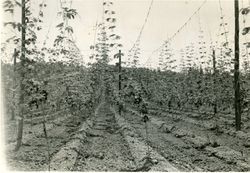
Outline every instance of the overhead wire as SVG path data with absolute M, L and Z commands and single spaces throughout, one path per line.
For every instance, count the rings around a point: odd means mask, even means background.
M 131 51 L 136 45 L 136 44 L 140 39 L 143 31 L 148 20 L 150 13 L 151 9 L 153 5 L 154 0 L 151 0 L 151 2 L 147 12 L 146 17 L 142 26 L 139 33 L 135 42 L 130 50 Z
M 191 23 L 191 21 L 193 18 L 201 9 L 205 4 L 207 1 L 208 0 L 204 0 L 202 3 L 194 12 L 187 20 L 188 21 L 184 22 L 184 24 L 180 26 L 174 34 L 165 41 L 164 42 L 162 45 L 153 51 L 152 52 L 144 64 L 147 64 L 152 56 L 156 53 L 162 49 L 166 42 L 169 42 L 173 40 L 177 35 L 178 34 L 184 29 L 184 26 L 185 28 L 190 21 Z
M 151 0 L 151 2 L 148 9 L 144 22 L 137 37 L 135 42 L 132 47 L 129 51 L 131 54 L 132 52 L 132 50 L 137 47 L 139 43 L 144 29 L 148 21 L 149 16 L 153 5 L 154 0 Z M 137 50 L 135 50 L 133 56 L 134 58 L 135 54 L 136 56 Z

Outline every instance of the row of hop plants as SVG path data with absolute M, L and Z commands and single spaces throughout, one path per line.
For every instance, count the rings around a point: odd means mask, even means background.
M 224 72 L 223 79 L 220 73 L 216 78 L 216 84 L 214 87 L 214 75 L 211 73 L 202 73 L 197 69 L 191 69 L 186 73 L 180 73 L 169 71 L 150 70 L 142 68 L 137 70 L 136 75 L 130 75 L 136 73 L 127 73 L 127 78 L 123 82 L 123 93 L 122 98 L 128 103 L 132 104 L 132 105 L 136 104 L 137 100 L 143 100 L 143 102 L 148 102 L 160 106 L 171 109 L 177 109 L 205 111 L 213 112 L 214 107 L 215 103 L 217 106 L 218 112 L 233 113 L 233 101 L 234 97 L 232 81 L 232 77 L 229 72 Z M 242 108 L 242 112 L 247 112 L 247 107 L 249 107 L 247 100 L 250 91 L 243 86 L 241 90 Z M 249 74 L 247 75 L 242 75 L 242 84 L 245 82 L 249 82 Z M 225 78 L 230 79 L 225 81 Z
M 133 68 L 126 68 L 127 73 L 123 73 L 126 77 L 123 81 L 123 91 L 122 95 L 118 95 L 117 88 L 113 93 L 114 97 L 118 100 L 122 99 L 132 104 L 135 104 L 148 101 L 156 103 L 161 106 L 167 105 L 168 108 L 191 109 L 213 111 L 215 104 L 218 108 L 218 111 L 227 112 L 232 112 L 233 102 L 233 79 L 231 71 L 232 61 L 232 50 L 229 46 L 228 41 L 224 41 L 219 48 L 220 52 L 216 54 L 216 69 L 213 68 L 212 59 L 212 51 L 206 53 L 206 49 L 204 39 L 203 30 L 200 29 L 199 54 L 195 55 L 194 44 L 190 44 L 182 53 L 183 62 L 182 67 L 183 71 L 179 73 L 173 72 L 175 62 L 172 56 L 168 41 L 166 42 L 160 56 L 159 64 L 164 71 L 153 71 L 146 69 L 137 69 L 136 67 L 140 53 L 139 44 L 140 40 L 137 40 L 134 47 L 130 50 L 130 63 L 128 66 Z M 245 111 L 248 104 L 247 99 L 249 94 L 249 90 L 244 83 L 247 83 L 248 79 L 248 74 L 241 74 L 243 87 L 241 89 L 242 111 Z M 200 62 L 201 66 L 195 66 L 193 59 L 196 59 Z M 219 34 L 223 37 L 227 36 L 227 31 L 223 31 Z M 205 65 L 205 58 L 210 59 Z M 222 22 L 221 26 L 228 25 Z M 246 28 L 242 31 L 246 32 Z
M 183 98 L 179 98 L 181 94 L 177 93 L 180 92 L 179 84 L 170 81 L 164 85 L 172 87 L 155 87 L 157 92 L 155 98 L 161 98 L 159 102 L 161 105 L 163 100 L 167 100 L 168 103 L 172 103 L 172 100 L 183 100 L 187 103 L 187 107 L 193 107 L 197 109 L 203 105 L 211 108 L 212 110 L 213 105 L 217 104 L 221 107 L 225 104 L 225 108 L 221 108 L 223 111 L 226 107 L 232 108 L 233 98 L 233 79 L 232 75 L 233 69 L 233 58 L 232 49 L 229 44 L 228 39 L 228 33 L 226 29 L 227 25 L 224 21 L 224 17 L 222 15 L 221 20 L 220 28 L 221 33 L 219 33 L 220 37 L 223 37 L 221 45 L 217 47 L 214 62 L 213 62 L 212 51 L 213 47 L 211 47 L 211 51 L 207 53 L 205 50 L 205 42 L 202 40 L 204 39 L 203 30 L 200 29 L 199 34 L 200 42 L 199 40 L 198 47 L 200 51 L 196 55 L 195 50 L 194 43 L 192 43 L 183 50 L 181 50 L 181 54 L 182 60 L 181 67 L 182 71 L 181 74 L 186 78 L 182 78 L 182 82 L 181 86 L 186 87 L 182 92 L 189 91 Z M 247 64 L 243 61 L 244 65 L 241 84 L 243 84 L 241 91 L 242 105 L 244 110 L 248 98 L 245 93 L 249 93 L 249 90 L 245 83 L 248 81 L 247 76 Z M 160 55 L 160 60 L 159 64 L 161 67 L 160 69 L 164 71 L 174 71 L 174 68 L 170 66 L 176 63 L 170 61 L 166 64 L 163 64 L 164 58 L 169 59 L 168 53 L 170 49 L 163 49 Z M 249 6 L 241 10 L 241 15 L 247 15 L 249 12 Z M 249 33 L 248 27 L 245 26 L 242 31 L 243 36 Z M 166 92 L 158 93 L 160 89 L 164 90 Z M 209 61 L 205 63 L 205 55 Z M 247 49 L 248 42 L 244 43 L 245 44 Z M 166 70 L 169 65 L 171 69 Z M 180 105 L 179 101 L 176 105 Z M 215 68 L 212 64 L 215 63 Z M 243 56 L 247 56 L 245 53 Z M 165 83 L 161 81 L 160 83 Z
M 20 60 L 21 52 L 21 39 L 18 34 L 5 40 L 7 44 L 2 44 L 2 52 L 9 56 L 9 50 L 8 45 L 15 45 L 15 52 L 14 56 L 17 62 L 13 65 L 2 62 L 4 80 L 5 106 L 7 110 L 7 116 L 11 116 L 13 120 L 22 113 L 23 119 L 27 119 L 33 112 L 38 110 L 49 109 L 51 113 L 61 110 L 68 110 L 71 115 L 86 116 L 91 115 L 99 99 L 98 87 L 99 83 L 93 72 L 94 66 L 87 68 L 82 65 L 81 61 L 83 57 L 73 38 L 74 29 L 70 25 L 72 20 L 74 20 L 78 14 L 76 9 L 71 8 L 69 4 L 61 4 L 61 8 L 58 15 L 62 18 L 56 27 L 60 33 L 56 37 L 52 48 L 46 44 L 48 36 L 41 47 L 39 43 L 41 38 L 38 38 L 38 33 L 45 30 L 43 18 L 47 15 L 43 12 L 48 5 L 44 1 L 39 4 L 38 16 L 35 15 L 37 11 L 31 11 L 31 0 L 25 0 L 26 7 L 25 9 L 26 19 L 25 26 L 22 26 L 21 22 L 12 20 L 4 22 L 7 30 L 9 28 L 18 33 L 22 32 L 23 27 L 26 30 L 24 44 L 25 42 L 25 58 Z M 4 10 L 11 15 L 19 15 L 15 13 L 21 6 L 20 2 L 13 0 L 4 0 Z M 24 98 L 22 103 L 24 112 L 20 112 L 20 107 L 19 98 L 22 93 Z M 13 109 L 13 116 L 9 115 Z M 23 84 L 23 89 L 19 87 Z M 21 78 L 20 73 L 24 74 Z M 17 150 L 21 146 L 17 146 Z
M 31 86 L 31 83 L 37 83 L 39 81 L 42 83 L 46 82 L 48 76 L 45 74 L 50 74 L 57 73 L 56 69 L 58 70 L 57 66 L 61 66 L 63 65 L 72 67 L 72 69 L 80 66 L 81 64 L 79 58 L 83 58 L 72 36 L 74 32 L 72 27 L 70 25 L 70 21 L 74 19 L 78 15 L 76 10 L 72 8 L 67 7 L 67 4 L 63 4 L 61 7 L 61 11 L 58 12 L 58 15 L 61 16 L 61 21 L 56 27 L 59 32 L 54 41 L 53 48 L 48 48 L 45 43 L 40 49 L 37 45 L 37 38 L 36 33 L 43 29 L 43 18 L 46 14 L 42 11 L 48 6 L 44 3 L 39 4 L 39 9 L 38 16 L 39 17 L 35 18 L 34 12 L 30 11 L 30 5 L 25 5 L 27 6 L 26 13 L 27 20 L 26 25 L 26 41 L 25 39 L 26 47 L 26 52 L 25 67 L 22 69 L 19 68 L 20 46 L 20 40 L 17 36 L 7 39 L 8 43 L 17 43 L 17 50 L 15 54 L 18 63 L 16 67 L 16 72 L 18 72 L 21 70 L 25 71 L 26 76 L 24 82 L 27 81 Z M 6 0 L 4 3 L 4 7 L 6 12 L 14 13 L 15 9 L 22 6 L 16 1 Z M 20 27 L 16 27 L 22 24 L 19 22 L 12 21 L 4 23 L 7 28 L 10 24 L 17 32 L 21 31 Z M 56 67 L 55 68 L 51 68 L 50 73 L 47 72 L 49 68 L 44 68 L 42 64 L 48 64 Z M 26 0 L 26 4 L 30 4 L 30 0 Z M 45 57 L 49 59 L 49 62 L 45 61 Z M 17 73 L 16 73 L 17 79 L 19 79 Z

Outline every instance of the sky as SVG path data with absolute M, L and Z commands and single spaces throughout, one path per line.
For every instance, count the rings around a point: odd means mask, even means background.
M 203 2 L 203 0 L 195 0 L 191 1 L 185 0 L 154 0 L 153 3 L 148 20 L 142 33 L 140 43 L 141 55 L 140 60 L 141 64 L 149 63 L 153 66 L 157 66 L 158 62 L 158 55 L 151 53 L 163 44 L 162 43 L 174 34 L 198 8 Z M 151 0 L 113 0 L 114 4 L 112 8 L 116 12 L 115 16 L 117 19 L 116 28 L 115 32 L 121 36 L 121 42 L 123 45 L 122 51 L 125 55 L 124 58 L 127 58 L 128 51 L 133 46 L 144 22 Z M 201 28 L 204 30 L 204 39 L 208 44 L 212 40 L 213 42 L 219 38 L 217 37 L 220 21 L 220 12 L 219 0 L 208 0 L 200 10 L 199 14 L 195 15 L 189 23 L 179 32 L 171 43 L 172 48 L 177 52 L 191 42 L 198 43 L 199 27 L 199 19 Z M 74 28 L 74 36 L 77 45 L 80 49 L 85 58 L 85 62 L 89 61 L 88 57 L 93 52 L 88 48 L 93 44 L 94 40 L 95 28 L 96 22 L 102 22 L 102 0 L 73 0 L 72 7 L 76 9 L 79 15 L 79 16 L 69 24 Z M 60 22 L 57 14 L 59 10 L 59 0 L 44 0 L 48 5 L 45 10 L 44 23 L 43 29 L 39 34 L 39 41 L 43 42 L 47 33 L 50 41 L 48 41 L 48 46 L 52 46 L 52 42 L 57 34 L 57 30 L 55 26 Z M 230 40 L 233 40 L 234 14 L 234 4 L 232 0 L 221 0 L 222 11 L 228 24 L 229 35 L 228 36 Z M 43 0 L 34 0 L 32 3 L 32 7 L 34 11 L 38 11 L 38 6 Z M 246 0 L 240 1 L 240 8 L 242 5 L 247 6 L 250 1 Z M 12 31 L 4 29 L 4 36 L 9 36 Z M 20 13 L 17 12 L 15 15 L 15 20 L 20 20 Z M 180 61 L 180 57 L 177 53 L 176 61 Z M 4 20 L 9 18 L 2 14 Z

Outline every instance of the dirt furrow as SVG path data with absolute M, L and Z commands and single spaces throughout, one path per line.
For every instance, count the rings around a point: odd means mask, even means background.
M 6 153 L 7 155 L 8 165 L 12 170 L 16 170 L 29 171 L 36 170 L 41 171 L 48 170 L 48 162 L 47 143 L 45 138 L 43 132 L 42 124 L 32 125 L 25 125 L 31 128 L 25 128 L 24 135 L 23 144 L 21 148 L 20 148 L 18 152 L 13 151 L 15 143 L 11 142 L 7 145 L 7 149 Z M 72 118 L 69 114 L 65 115 L 62 115 L 55 119 L 52 124 L 51 122 L 46 123 L 49 144 L 50 150 L 50 158 L 61 149 L 60 148 L 64 146 L 70 139 L 72 134 L 77 130 L 79 122 L 81 121 L 79 117 L 74 120 Z
M 81 147 L 79 151 L 77 161 L 74 166 L 74 171 L 114 171 L 129 170 L 134 169 L 133 159 L 129 150 L 126 142 L 121 134 L 122 133 L 117 133 L 118 127 L 115 121 L 114 115 L 109 108 L 109 105 L 106 103 L 101 103 L 96 112 L 96 114 L 93 120 L 93 127 L 87 131 L 87 142 L 83 145 Z
M 211 171 L 230 170 L 234 170 L 239 171 L 248 169 L 245 162 L 236 162 L 241 164 L 237 166 L 232 163 L 226 163 L 223 158 L 214 157 L 209 151 L 200 149 L 209 144 L 209 142 L 201 140 L 204 136 L 199 137 L 198 133 L 193 133 L 188 129 L 184 129 L 185 126 L 182 122 L 182 126 L 177 126 L 179 128 L 173 129 L 176 122 L 172 121 L 165 121 L 170 118 L 168 118 L 161 120 L 157 120 L 154 116 L 154 118 L 150 117 L 151 121 L 149 126 L 148 126 L 150 145 L 157 149 L 171 161 L 174 162 L 178 161 L 183 164 L 185 170 L 199 170 L 197 171 L 204 170 Z M 144 126 L 140 121 L 140 116 L 136 115 L 131 115 L 131 113 L 127 113 L 125 116 L 127 120 L 131 123 L 144 138 L 146 137 Z M 167 128 L 167 134 L 166 129 L 163 131 L 158 128 L 163 125 L 168 125 L 163 128 Z M 190 131 L 191 134 L 186 134 Z M 242 159 L 242 157 L 239 158 Z
M 120 127 L 123 131 L 124 136 L 129 145 L 129 147 L 131 151 L 134 158 L 135 163 L 137 167 L 137 170 L 142 171 L 160 171 L 175 172 L 180 171 L 172 165 L 163 157 L 160 154 L 147 144 L 148 141 L 146 141 L 141 139 L 140 140 L 138 135 L 136 134 L 134 129 L 127 123 L 125 119 L 116 113 L 113 108 L 113 112 L 115 113 L 116 120 Z

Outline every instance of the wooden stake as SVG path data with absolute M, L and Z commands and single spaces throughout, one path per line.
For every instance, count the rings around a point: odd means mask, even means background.
M 238 0 L 234 0 L 235 16 L 235 51 L 234 68 L 234 81 L 235 97 L 234 101 L 235 113 L 235 121 L 236 129 L 237 131 L 241 129 L 241 118 L 240 101 L 240 94 L 239 71 L 239 52 L 240 54 L 239 47 L 239 4 Z
M 212 53 L 213 61 L 213 90 L 215 98 L 213 107 L 214 111 L 214 115 L 218 114 L 217 113 L 217 103 L 216 88 L 216 79 L 217 75 L 216 62 L 215 51 L 213 48 L 213 55 Z
M 13 60 L 13 86 L 12 101 L 12 109 L 11 116 L 11 120 L 14 120 L 15 118 L 15 103 L 16 105 L 15 100 L 15 96 L 16 80 L 16 63 L 17 53 L 16 49 L 14 49 Z
M 17 141 L 15 149 L 15 151 L 18 151 L 22 144 L 23 130 L 23 124 L 24 118 L 23 114 L 24 110 L 24 89 L 25 87 L 23 83 L 24 77 L 25 71 L 24 73 L 25 63 L 25 45 L 26 27 L 26 12 L 25 14 L 26 9 L 25 0 L 22 0 L 22 11 L 21 20 L 22 24 L 21 41 L 21 55 L 20 62 L 21 66 L 20 71 L 20 93 L 18 107 L 19 105 L 19 116 L 17 120 L 18 121 L 17 134 Z
M 119 52 L 119 53 L 115 55 L 116 58 L 117 56 L 119 60 L 118 67 L 118 84 L 119 96 L 121 99 L 121 73 L 122 69 L 121 62 L 122 64 L 121 59 L 122 54 L 120 49 Z M 120 117 L 121 115 L 121 111 L 122 107 L 120 103 L 119 104 L 119 108 L 118 109 Z

